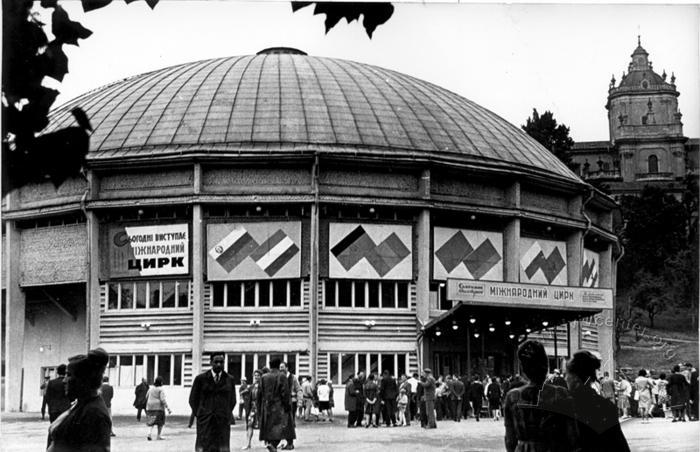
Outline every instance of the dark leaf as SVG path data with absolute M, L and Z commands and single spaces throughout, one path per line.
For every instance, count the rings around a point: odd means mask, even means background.
M 55 8 L 57 5 L 57 0 L 41 0 L 40 4 L 42 8 Z
M 40 136 L 35 141 L 31 150 L 31 157 L 39 164 L 38 171 L 49 177 L 56 187 L 60 186 L 67 178 L 79 175 L 89 148 L 89 137 L 86 131 L 81 127 L 70 127 Z
M 359 19 L 360 15 L 364 15 L 363 25 L 370 39 L 378 26 L 389 20 L 393 13 L 394 9 L 393 4 L 382 2 L 376 3 L 354 2 L 292 2 L 292 10 L 296 11 L 309 5 L 315 3 L 314 15 L 321 14 L 326 14 L 325 27 L 326 33 L 336 25 L 341 19 L 345 18 L 348 23 Z
M 22 113 L 26 115 L 25 117 L 35 132 L 39 132 L 48 125 L 48 113 L 51 107 L 59 93 L 58 91 L 46 87 L 40 86 L 28 104 L 23 108 Z
M 92 131 L 93 129 L 85 111 L 81 107 L 77 107 L 73 109 L 72 108 L 71 112 L 79 126 L 85 130 Z
M 62 45 L 56 41 L 52 41 L 48 46 L 44 54 L 43 54 L 45 66 L 45 71 L 46 75 L 62 82 L 64 77 L 68 72 L 68 59 L 62 49 Z
M 52 32 L 56 38 L 56 42 L 68 44 L 78 45 L 77 39 L 85 39 L 93 33 L 86 28 L 82 26 L 79 22 L 71 21 L 67 13 L 61 7 L 57 5 L 52 15 Z
M 158 0 L 146 0 L 146 2 L 151 9 L 154 9 L 157 4 L 160 1 Z
M 293 1 L 291 3 L 292 7 L 292 11 L 295 12 L 300 9 L 310 5 L 314 2 Z
M 112 0 L 81 0 L 84 12 L 88 12 L 94 10 L 99 9 L 106 6 L 111 3 Z

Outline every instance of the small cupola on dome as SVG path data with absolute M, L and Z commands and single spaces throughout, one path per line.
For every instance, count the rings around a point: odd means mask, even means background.
M 301 50 L 289 47 L 271 47 L 259 51 L 255 55 L 261 55 L 282 54 L 303 55 L 307 55 L 307 53 Z
M 641 45 L 641 39 L 638 34 L 638 46 L 631 55 L 632 60 L 630 66 L 630 71 L 641 70 L 646 70 L 651 69 L 651 65 L 648 59 L 648 53 Z

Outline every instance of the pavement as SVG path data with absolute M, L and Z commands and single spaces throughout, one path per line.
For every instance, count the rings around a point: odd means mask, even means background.
M 345 426 L 346 418 L 340 416 L 335 422 L 298 423 L 296 449 L 300 451 L 395 451 L 399 452 L 448 451 L 472 452 L 481 451 L 503 451 L 504 423 L 485 419 L 478 423 L 472 419 L 458 423 L 451 421 L 439 421 L 437 429 L 425 430 L 415 423 L 408 427 L 384 428 L 361 428 L 349 429 Z M 642 423 L 638 418 L 623 421 L 622 427 L 632 451 L 653 452 L 697 452 L 700 448 L 700 422 L 672 423 L 670 419 L 655 418 L 648 423 Z M 143 419 L 139 424 L 134 417 L 116 416 L 114 420 L 114 429 L 117 436 L 112 439 L 112 451 L 167 452 L 194 451 L 195 430 L 187 428 L 187 416 L 168 416 L 163 433 L 165 439 L 161 441 L 147 441 L 146 437 L 148 430 Z M 48 421 L 41 421 L 39 413 L 3 413 L 0 422 L 0 452 L 43 451 L 46 447 Z M 240 422 L 231 429 L 231 452 L 239 450 L 245 445 L 245 426 Z M 253 451 L 265 451 L 264 446 L 253 437 Z

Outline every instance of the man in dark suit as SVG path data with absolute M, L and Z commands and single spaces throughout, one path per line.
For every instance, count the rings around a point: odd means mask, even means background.
M 137 385 L 134 392 L 135 394 L 135 399 L 133 405 L 137 410 L 137 415 L 136 417 L 137 421 L 140 421 L 142 411 L 144 411 L 146 407 L 147 397 L 149 386 L 145 378 L 142 378 L 141 383 Z
M 211 370 L 199 374 L 194 380 L 189 398 L 189 404 L 192 411 L 196 416 L 197 431 L 195 448 L 196 452 L 230 452 L 230 426 L 233 420 L 233 411 L 236 404 L 236 393 L 233 378 L 223 370 L 224 364 L 224 353 L 211 353 Z
M 106 406 L 110 416 L 110 421 L 112 417 L 111 406 L 111 402 L 113 398 L 114 394 L 113 387 L 109 383 L 109 377 L 105 375 L 103 378 L 103 383 L 100 389 L 100 394 Z M 112 437 L 116 436 L 113 430 L 110 432 Z
M 357 375 L 357 377 L 353 380 L 355 397 L 356 399 L 355 413 L 356 427 L 362 427 L 362 423 L 364 416 L 363 414 L 365 401 L 364 390 L 364 385 L 366 381 L 364 372 L 360 371 Z
M 382 378 L 380 382 L 379 393 L 382 405 L 382 413 L 387 428 L 390 424 L 394 427 L 396 427 L 396 419 L 395 415 L 396 411 L 396 401 L 398 394 L 398 387 L 396 382 L 388 370 L 384 370 Z
M 462 400 L 464 395 L 465 389 L 464 385 L 455 374 L 451 381 L 449 398 L 451 406 L 451 413 L 455 422 L 460 422 L 462 413 Z
M 268 451 L 276 451 L 281 440 L 285 438 L 290 415 L 291 405 L 291 396 L 287 376 L 280 372 L 279 368 L 280 364 L 280 359 L 273 359 L 270 363 L 271 368 L 270 372 L 263 375 L 260 382 L 260 389 L 258 393 L 257 401 L 260 408 L 260 418 L 259 422 L 260 430 L 259 439 L 266 442 Z
M 477 422 L 479 422 L 481 409 L 482 408 L 484 393 L 484 389 L 483 385 L 480 380 L 478 375 L 475 375 L 472 383 L 470 386 L 469 395 L 469 399 L 472 405 L 475 417 Z
M 469 392 L 471 384 L 471 379 L 467 375 L 463 375 L 460 381 L 463 383 L 464 388 L 464 392 L 462 406 L 462 417 L 467 420 L 469 416 L 470 407 L 469 398 Z
M 64 379 L 66 372 L 66 364 L 60 364 L 57 369 L 57 378 L 50 380 L 46 387 L 41 411 L 43 420 L 45 413 L 45 406 L 48 405 L 49 417 L 50 422 L 53 422 L 56 418 L 70 407 L 71 402 L 65 391 Z

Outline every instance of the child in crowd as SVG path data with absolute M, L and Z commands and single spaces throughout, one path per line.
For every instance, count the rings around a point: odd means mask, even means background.
M 398 411 L 399 417 L 398 421 L 400 426 L 406 426 L 407 424 L 405 413 L 408 405 L 408 396 L 405 389 L 402 388 L 398 397 L 397 400 Z

